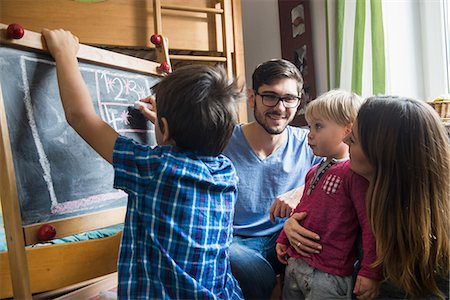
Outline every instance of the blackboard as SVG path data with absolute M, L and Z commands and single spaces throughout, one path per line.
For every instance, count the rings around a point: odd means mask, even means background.
M 5 109 L 16 178 L 18 194 L 23 225 L 34 224 L 126 205 L 126 196 L 123 192 L 113 189 L 113 168 L 96 153 L 66 122 L 59 94 L 54 60 L 48 54 L 22 50 L 2 45 L 0 49 L 0 81 Z M 145 75 L 90 63 L 80 63 L 80 69 L 83 77 L 88 86 L 94 106 L 98 114 L 117 131 L 142 143 L 155 145 L 154 128 L 132 105 L 135 101 L 149 95 L 153 86 L 161 79 L 157 76 Z

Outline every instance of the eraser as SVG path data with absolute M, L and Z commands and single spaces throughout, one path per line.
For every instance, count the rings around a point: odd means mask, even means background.
M 152 105 L 149 103 L 144 102 L 137 100 L 136 102 L 135 100 L 134 107 L 135 109 L 139 109 L 142 106 L 148 109 L 152 109 Z

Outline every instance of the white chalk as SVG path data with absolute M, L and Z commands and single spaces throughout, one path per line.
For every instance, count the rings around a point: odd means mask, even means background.
M 148 103 L 137 100 L 136 102 L 135 100 L 134 107 L 135 109 L 139 109 L 142 106 L 148 109 L 152 109 L 154 107 L 149 103 Z

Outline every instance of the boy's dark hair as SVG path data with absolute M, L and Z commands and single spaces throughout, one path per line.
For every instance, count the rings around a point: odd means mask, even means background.
M 262 84 L 266 84 L 270 85 L 276 80 L 284 78 L 288 78 L 296 80 L 297 82 L 298 95 L 300 95 L 302 91 L 303 87 L 303 79 L 301 74 L 297 67 L 292 63 L 286 60 L 282 59 L 274 59 L 265 62 L 259 65 L 255 70 L 252 76 L 252 87 L 256 92 Z
M 242 89 L 238 87 L 237 82 L 228 76 L 222 67 L 214 67 L 203 65 L 190 65 L 178 69 L 166 77 L 156 86 L 155 91 L 157 102 L 157 117 L 161 130 L 165 130 L 162 126 L 161 118 L 166 118 L 168 123 L 170 136 L 175 142 L 177 147 L 204 155 L 219 155 L 227 144 L 232 134 L 235 125 L 238 121 L 238 101 L 243 100 L 244 96 Z

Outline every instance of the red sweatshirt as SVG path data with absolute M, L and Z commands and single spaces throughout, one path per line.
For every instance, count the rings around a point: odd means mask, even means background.
M 300 222 L 302 226 L 318 234 L 321 238 L 322 251 L 318 254 L 311 254 L 311 258 L 300 256 L 290 244 L 283 229 L 277 239 L 278 243 L 289 245 L 288 252 L 289 256 L 302 259 L 311 266 L 324 272 L 341 276 L 348 276 L 353 273 L 357 250 L 356 241 L 359 227 L 362 232 L 362 238 L 363 258 L 359 275 L 376 280 L 382 280 L 381 268 L 374 269 L 369 266 L 376 260 L 375 241 L 367 217 L 365 205 L 365 198 L 368 185 L 368 181 L 349 169 L 349 160 L 342 162 L 338 162 L 327 169 L 316 184 L 312 191 L 308 196 L 308 189 L 311 185 L 315 171 L 319 165 L 314 166 L 306 175 L 305 188 L 301 200 L 293 212 L 308 212 L 307 218 Z

